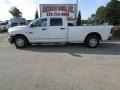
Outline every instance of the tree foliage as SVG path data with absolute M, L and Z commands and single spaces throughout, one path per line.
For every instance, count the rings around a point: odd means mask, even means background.
M 105 22 L 105 8 L 106 7 L 102 6 L 98 8 L 96 14 L 96 18 L 97 24 L 103 24 L 101 23 Z
M 120 19 L 120 1 L 116 0 L 110 0 L 112 1 L 108 3 L 106 7 L 105 16 L 106 14 L 106 19 L 108 22 L 115 19 Z
M 38 11 L 39 10 L 36 10 L 35 15 L 35 19 L 39 18 Z
M 80 26 L 81 26 L 81 12 L 79 11 L 77 19 L 77 25 Z
M 16 7 L 14 6 L 10 8 L 9 13 L 14 17 L 21 17 L 22 16 L 22 12 Z
M 98 22 L 98 24 L 103 24 L 101 23 L 106 22 L 111 23 L 112 20 L 119 20 L 120 18 L 120 1 L 118 0 L 112 0 L 108 3 L 107 4 L 104 8 L 104 6 L 99 7 L 96 12 L 96 18 Z

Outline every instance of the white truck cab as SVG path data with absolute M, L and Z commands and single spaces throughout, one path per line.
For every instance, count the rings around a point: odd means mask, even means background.
M 32 44 L 43 43 L 85 43 L 85 45 L 89 47 L 94 48 L 98 46 L 100 40 L 108 40 L 109 36 L 111 36 L 111 32 L 112 26 L 68 26 L 67 18 L 65 17 L 44 17 L 37 19 L 32 22 L 27 26 L 19 26 L 13 27 L 8 30 L 9 38 L 10 43 L 14 43 L 18 48 L 22 48 L 26 46 L 30 43 Z

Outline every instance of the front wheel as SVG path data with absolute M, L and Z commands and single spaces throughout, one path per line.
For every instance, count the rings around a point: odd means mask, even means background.
M 92 35 L 88 37 L 87 37 L 85 41 L 85 45 L 90 48 L 96 48 L 99 44 L 99 38 L 97 36 L 93 35 Z
M 23 48 L 28 45 L 28 42 L 26 38 L 22 36 L 16 36 L 14 42 L 16 47 L 19 48 Z

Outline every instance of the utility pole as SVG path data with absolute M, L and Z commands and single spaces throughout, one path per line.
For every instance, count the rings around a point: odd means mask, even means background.
M 78 0 L 76 2 L 76 19 L 77 21 L 77 16 L 79 11 L 78 10 L 78 2 L 79 4 Z
M 79 4 L 78 0 L 77 1 L 77 14 L 78 12 L 78 4 Z

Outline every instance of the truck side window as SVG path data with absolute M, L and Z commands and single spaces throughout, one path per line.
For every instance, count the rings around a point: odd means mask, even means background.
M 34 27 L 43 27 L 47 26 L 47 19 L 41 19 L 39 20 L 34 23 Z
M 53 18 L 51 19 L 50 20 L 50 26 L 62 26 L 63 24 L 62 19 L 60 18 Z

